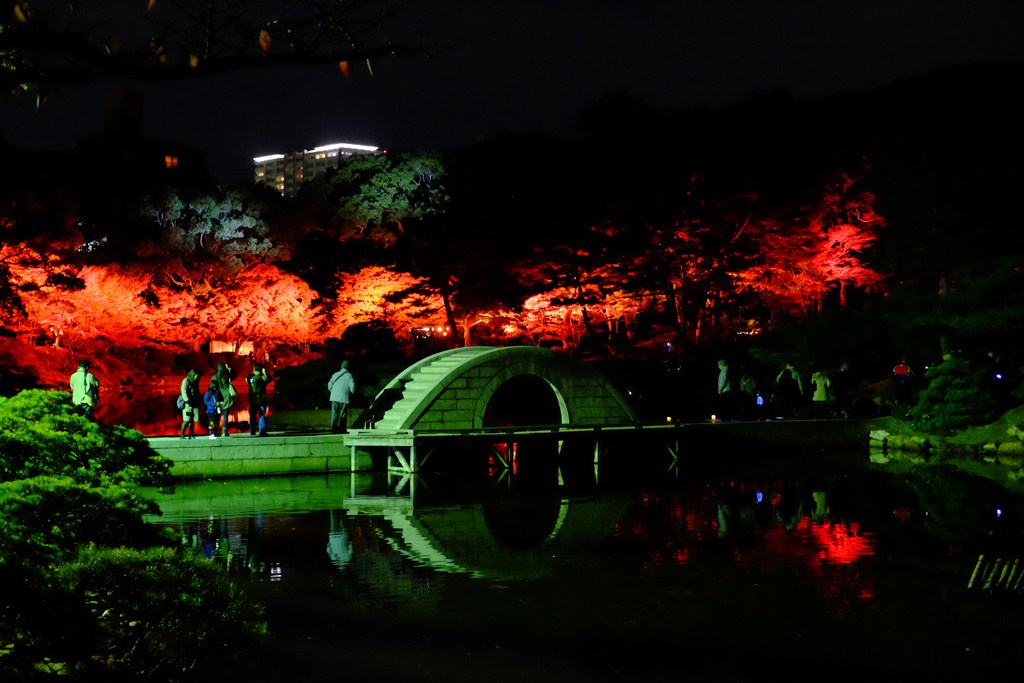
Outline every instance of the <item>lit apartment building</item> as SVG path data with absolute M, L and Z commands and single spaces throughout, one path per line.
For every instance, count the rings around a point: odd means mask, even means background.
M 303 183 L 330 169 L 337 168 L 341 159 L 357 154 L 375 154 L 378 147 L 346 143 L 334 143 L 308 150 L 286 154 L 273 154 L 253 158 L 255 183 L 263 183 L 275 187 L 283 195 L 294 197 Z

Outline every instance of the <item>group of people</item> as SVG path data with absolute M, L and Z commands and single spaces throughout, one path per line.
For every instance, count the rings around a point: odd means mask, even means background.
M 804 378 L 793 362 L 787 362 L 775 377 L 771 387 L 760 387 L 756 378 L 752 374 L 743 373 L 739 383 L 735 382 L 730 367 L 724 359 L 718 362 L 719 373 L 718 377 L 719 413 L 724 421 L 734 419 L 794 418 L 805 405 L 809 397 L 813 419 L 825 419 L 833 414 L 827 409 L 829 397 L 834 399 L 834 414 L 838 417 L 848 417 L 853 390 L 847 365 L 843 364 L 835 374 L 830 376 L 825 370 L 818 370 L 811 374 L 810 385 L 805 386 Z
M 177 403 L 182 415 L 180 440 L 196 440 L 195 428 L 203 416 L 210 440 L 229 436 L 229 414 L 238 394 L 232 382 L 238 376 L 227 363 L 218 363 L 216 370 L 210 380 L 205 394 L 200 393 L 198 372 L 192 368 L 183 378 Z M 271 381 L 264 365 L 256 362 L 251 373 L 245 378 L 248 390 L 249 427 L 251 436 L 268 436 L 268 385 Z M 349 361 L 345 360 L 327 383 L 331 406 L 331 433 L 345 433 L 347 428 L 348 407 L 356 391 L 355 379 L 349 369 Z M 69 380 L 74 408 L 85 417 L 91 418 L 99 397 L 99 380 L 89 370 L 90 362 L 83 359 Z
M 209 439 L 217 439 L 218 431 L 221 437 L 228 437 L 229 413 L 238 394 L 232 382 L 237 376 L 233 369 L 225 363 L 219 363 L 205 393 L 200 396 L 198 371 L 189 370 L 181 384 L 181 393 L 178 401 L 182 412 L 182 422 L 180 439 L 195 439 L 195 424 L 200 421 L 201 411 L 205 414 Z M 247 377 L 250 436 L 267 437 L 267 408 L 268 404 L 267 389 L 270 379 L 263 364 L 256 363 L 252 371 Z

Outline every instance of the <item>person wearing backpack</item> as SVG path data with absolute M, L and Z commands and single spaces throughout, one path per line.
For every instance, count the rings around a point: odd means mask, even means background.
M 81 360 L 77 369 L 69 378 L 69 385 L 72 392 L 72 402 L 75 407 L 84 417 L 92 419 L 93 410 L 98 401 L 99 381 L 89 370 L 90 366 L 89 360 Z
M 253 372 L 246 377 L 248 388 L 249 418 L 250 435 L 263 437 L 267 437 L 267 424 L 266 419 L 268 402 L 267 389 L 269 379 L 263 365 L 258 363 L 253 366 Z
M 215 441 L 219 420 L 217 405 L 218 399 L 213 382 L 211 378 L 210 386 L 202 399 L 206 407 L 206 427 L 209 433 L 209 438 Z
M 195 423 L 199 418 L 199 408 L 202 403 L 199 395 L 198 380 L 198 374 L 195 369 L 190 369 L 181 383 L 181 392 L 178 398 L 179 407 L 182 411 L 182 423 L 180 439 L 188 439 L 192 440 L 196 438 L 194 433 Z M 186 429 L 189 433 L 186 438 Z
M 229 413 L 237 393 L 231 382 L 236 376 L 233 370 L 225 363 L 219 363 L 215 374 L 211 381 L 211 388 L 217 396 L 217 409 L 222 418 L 222 437 L 228 437 Z

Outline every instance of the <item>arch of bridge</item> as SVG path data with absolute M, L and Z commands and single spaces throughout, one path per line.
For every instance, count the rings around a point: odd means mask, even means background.
M 564 353 L 541 348 L 524 346 L 503 348 L 489 347 L 470 347 L 441 352 L 412 365 L 392 381 L 375 400 L 375 404 L 386 395 L 393 397 L 400 392 L 401 396 L 373 426 L 378 429 L 414 429 L 418 431 L 438 431 L 481 428 L 489 400 L 503 384 L 513 378 L 525 375 L 537 376 L 548 384 L 557 399 L 562 424 L 630 424 L 637 421 L 632 411 L 606 379 L 584 363 Z
M 408 505 L 392 505 L 376 510 L 381 498 L 374 498 L 366 504 L 357 497 L 349 498 L 346 504 L 351 513 L 381 515 L 389 524 L 377 526 L 378 533 L 400 552 L 415 561 L 441 571 L 456 573 L 466 572 L 480 578 L 507 580 L 536 578 L 554 573 L 564 567 L 564 554 L 590 551 L 606 538 L 629 506 L 629 500 L 617 497 L 574 500 L 563 498 L 550 500 L 557 513 L 547 521 L 551 528 L 537 527 L 531 547 L 510 548 L 496 535 L 487 516 L 486 503 L 418 508 Z

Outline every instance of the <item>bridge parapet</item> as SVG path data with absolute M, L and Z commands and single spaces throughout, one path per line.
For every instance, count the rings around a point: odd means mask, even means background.
M 488 402 L 501 385 L 515 377 L 529 375 L 540 378 L 551 388 L 558 403 L 561 422 L 565 424 L 583 423 L 605 425 L 636 423 L 636 418 L 616 390 L 599 374 L 584 363 L 561 352 L 533 347 L 468 347 L 435 354 L 409 367 L 393 380 L 378 396 L 371 407 L 371 413 L 380 417 L 372 425 L 374 430 L 398 430 L 413 429 L 418 432 L 476 429 L 482 427 Z

